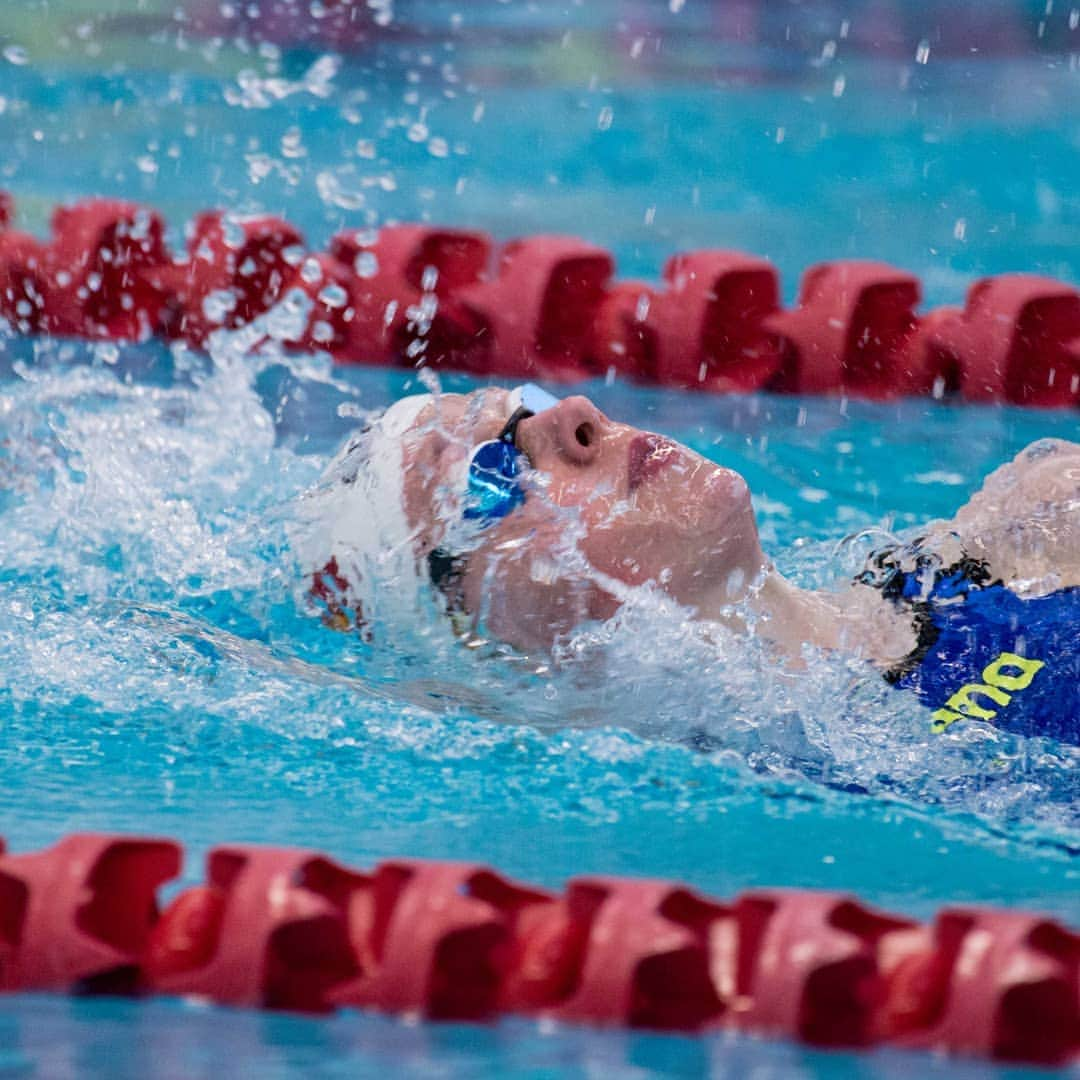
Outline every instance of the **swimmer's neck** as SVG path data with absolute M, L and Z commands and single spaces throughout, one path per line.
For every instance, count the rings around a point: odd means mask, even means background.
M 851 587 L 840 592 L 826 592 L 800 588 L 786 579 L 772 565 L 766 565 L 745 594 L 734 604 L 729 598 L 699 607 L 699 616 L 722 622 L 741 632 L 748 633 L 767 641 L 792 660 L 801 660 L 805 647 L 839 651 L 887 666 L 914 648 L 914 635 L 910 624 L 898 618 L 895 608 L 873 590 Z

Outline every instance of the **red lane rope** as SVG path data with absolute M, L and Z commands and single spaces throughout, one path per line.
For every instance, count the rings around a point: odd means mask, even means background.
M 1080 1062 L 1080 934 L 1038 913 L 948 906 L 929 925 L 873 910 L 847 895 L 801 890 L 756 889 L 727 902 L 706 897 L 676 883 L 606 877 L 575 877 L 561 893 L 520 885 L 479 864 L 398 859 L 359 872 L 312 851 L 235 845 L 216 847 L 207 855 L 205 883 L 187 888 L 160 912 L 156 891 L 181 871 L 182 848 L 170 839 L 85 834 L 69 836 L 41 852 L 0 855 L 0 990 L 196 995 L 222 1004 L 324 1013 L 344 1005 L 444 1020 L 485 1020 L 509 1013 L 574 1023 L 699 1032 L 732 1029 L 789 1038 L 824 1047 L 899 1046 L 1042 1064 Z
M 514 240 L 498 248 L 484 232 L 406 224 L 335 235 L 325 253 L 309 253 L 297 229 L 275 217 L 232 218 L 217 211 L 200 215 L 191 226 L 185 254 L 175 259 L 164 244 L 164 222 L 153 210 L 123 201 L 89 200 L 56 209 L 47 242 L 10 228 L 11 199 L 0 200 L 0 313 L 16 332 L 130 341 L 160 336 L 204 348 L 212 331 L 249 324 L 298 289 L 310 300 L 310 311 L 290 346 L 328 351 L 340 363 L 450 368 L 484 376 L 574 381 L 611 374 L 656 384 L 721 392 L 762 390 L 884 398 L 921 394 L 1042 406 L 1080 406 L 1080 291 L 1065 283 L 1029 274 L 1009 274 L 975 281 L 963 307 L 917 312 L 922 292 L 917 277 L 882 263 L 847 260 L 818 265 L 805 272 L 795 308 L 781 308 L 778 270 L 764 259 L 733 251 L 700 251 L 672 256 L 659 283 L 616 281 L 612 255 L 577 238 L 544 235 Z

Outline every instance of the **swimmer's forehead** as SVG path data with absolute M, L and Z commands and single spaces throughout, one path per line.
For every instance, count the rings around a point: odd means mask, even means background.
M 497 433 L 505 423 L 511 410 L 511 392 L 503 388 L 491 387 L 468 394 L 442 394 L 421 410 L 413 424 L 405 434 L 410 441 L 418 441 L 429 435 L 440 436 L 467 441 L 472 438 L 487 439 Z

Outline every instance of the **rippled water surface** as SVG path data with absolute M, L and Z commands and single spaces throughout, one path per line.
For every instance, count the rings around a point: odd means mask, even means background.
M 577 644 L 556 675 L 536 677 L 497 657 L 399 647 L 373 652 L 324 629 L 310 611 L 286 538 L 295 500 L 366 413 L 419 386 L 414 372 L 332 368 L 325 358 L 219 348 L 213 358 L 151 343 L 121 347 L 3 339 L 0 358 L 0 829 L 17 850 L 38 847 L 75 828 L 169 833 L 189 845 L 188 878 L 217 840 L 304 844 L 362 864 L 396 854 L 489 861 L 513 876 L 554 886 L 581 870 L 679 878 L 718 895 L 766 883 L 844 889 L 921 916 L 948 898 L 1041 908 L 1080 923 L 1077 751 L 973 726 L 946 739 L 928 735 L 925 712 L 854 665 L 826 660 L 797 685 L 771 671 L 746 641 L 712 649 L 678 615 L 646 605 Z M 856 254 L 892 260 L 923 275 L 932 301 L 958 301 L 971 274 L 1021 268 L 1080 280 L 1075 170 L 1080 123 L 1067 10 L 1038 35 L 1034 7 L 997 4 L 1021 30 L 1009 51 L 954 49 L 934 5 L 904 14 L 873 49 L 843 6 L 794 5 L 789 38 L 771 15 L 753 39 L 709 20 L 691 0 L 682 11 L 629 17 L 597 3 L 551 12 L 518 2 L 469 8 L 401 4 L 370 46 L 335 49 L 313 31 L 291 49 L 264 28 L 220 27 L 203 6 L 139 4 L 135 14 L 75 4 L 12 3 L 1 16 L 3 173 L 28 227 L 41 229 L 53 201 L 95 192 L 148 199 L 175 223 L 204 205 L 285 213 L 319 243 L 337 227 L 418 217 L 512 233 L 569 230 L 614 248 L 623 274 L 651 274 L 678 247 L 733 244 L 776 258 L 791 293 L 798 271 L 819 257 Z M 759 397 L 717 398 L 599 383 L 585 389 L 610 416 L 672 435 L 750 480 L 767 550 L 802 584 L 827 584 L 854 572 L 838 541 L 868 527 L 904 530 L 953 511 L 994 467 L 1038 436 L 1077 437 L 1074 413 Z M 638 1075 L 709 1071 L 716 1076 L 968 1075 L 970 1068 L 887 1056 L 864 1061 L 741 1042 L 542 1032 L 531 1026 L 416 1028 L 355 1017 L 319 1022 L 118 1003 L 15 999 L 0 1014 L 0 1075 L 83 1075 L 104 1067 L 108 1033 L 159 1049 L 162 1075 L 262 1075 Z

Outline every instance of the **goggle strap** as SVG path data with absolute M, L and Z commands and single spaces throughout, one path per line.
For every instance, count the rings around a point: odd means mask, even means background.
M 511 415 L 498 437 L 497 441 L 513 443 L 517 426 L 521 421 L 533 417 L 535 413 L 524 406 L 519 406 Z
M 427 557 L 429 576 L 432 583 L 436 588 L 443 590 L 456 584 L 463 575 L 465 567 L 465 557 L 461 555 L 454 555 L 445 549 L 440 547 L 429 552 Z

